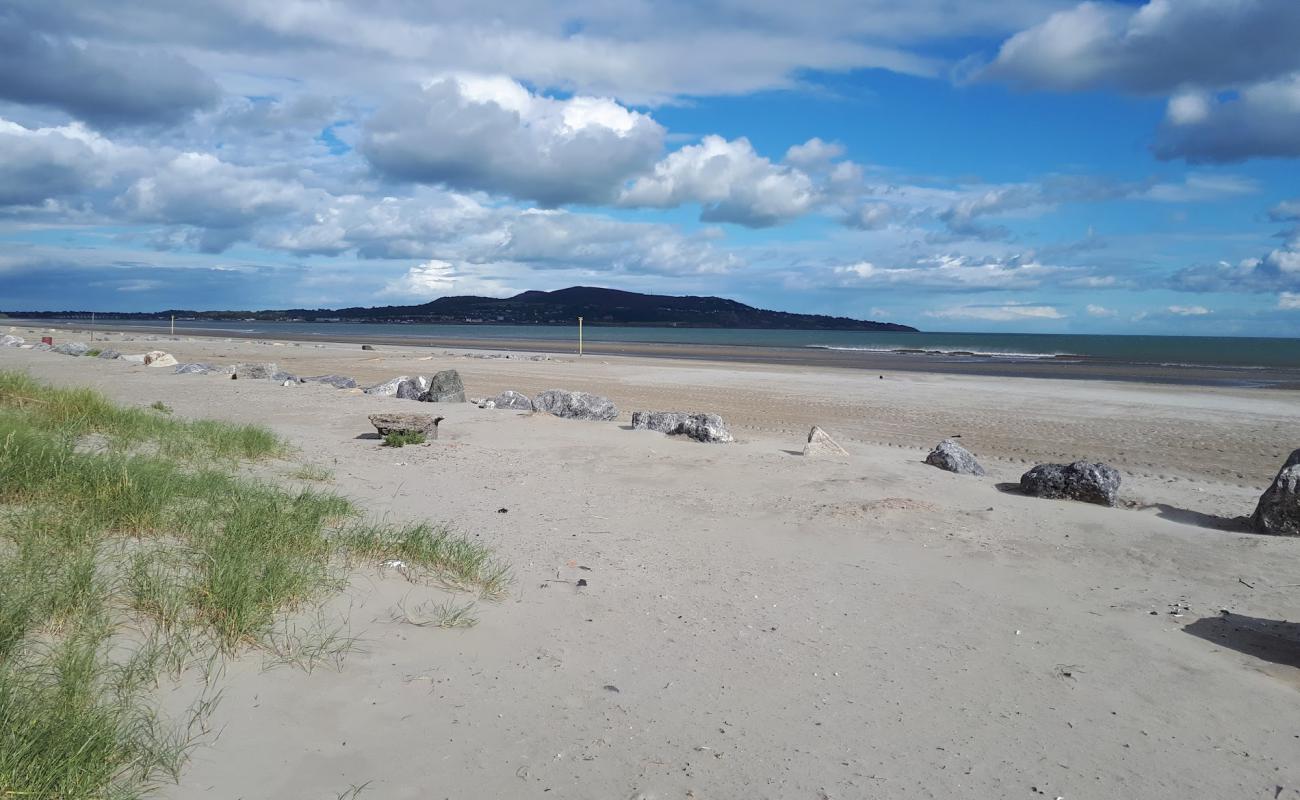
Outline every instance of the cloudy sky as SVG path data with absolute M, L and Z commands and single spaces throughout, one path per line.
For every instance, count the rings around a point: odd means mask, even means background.
M 1300 3 L 1295 0 L 1151 0 L 1147 2 L 888 0 L 550 0 L 367 0 L 119 0 L 8 0 L 0 6 L 0 308 L 137 310 L 340 306 L 421 302 L 446 294 L 505 294 L 580 284 L 679 294 L 719 294 L 767 307 L 899 321 L 937 330 L 1300 335 Z

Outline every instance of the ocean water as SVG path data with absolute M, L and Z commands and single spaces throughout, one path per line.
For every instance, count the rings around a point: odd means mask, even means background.
M 976 361 L 1007 361 L 1047 359 L 1175 366 L 1215 366 L 1245 368 L 1300 368 L 1300 338 L 1134 336 L 1058 334 L 954 333 L 913 333 L 834 331 L 716 329 L 585 326 L 584 339 L 591 343 L 653 343 L 822 349 L 848 351 L 929 353 L 937 358 Z M 363 340 L 374 337 L 400 337 L 418 343 L 418 339 L 488 342 L 494 340 L 577 341 L 577 326 L 456 325 L 332 323 L 176 321 L 176 334 L 225 332 L 235 336 L 264 336 L 270 338 L 280 335 Z M 105 321 L 114 328 L 141 327 L 167 329 L 164 321 Z

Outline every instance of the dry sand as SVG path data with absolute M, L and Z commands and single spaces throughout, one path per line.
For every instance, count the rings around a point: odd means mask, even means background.
M 184 361 L 273 361 L 295 374 L 343 373 L 365 382 L 456 367 L 472 396 L 561 387 L 607 394 L 625 411 L 619 423 L 584 423 L 457 404 L 435 407 L 447 420 L 435 445 L 389 450 L 366 438 L 368 412 L 428 408 L 311 385 L 287 387 L 24 350 L 0 349 L 0 369 L 20 367 L 55 383 L 91 385 L 133 405 L 163 400 L 180 415 L 262 422 L 299 444 L 301 461 L 332 469 L 330 487 L 391 518 L 444 520 L 481 537 L 514 565 L 516 582 L 508 600 L 479 604 L 480 624 L 467 632 L 421 628 L 393 621 L 394 611 L 444 594 L 380 569 L 363 570 L 328 609 L 364 641 L 338 671 L 264 670 L 256 655 L 229 665 L 215 740 L 200 749 L 170 798 L 329 798 L 368 782 L 360 797 L 395 798 L 1300 798 L 1300 624 L 1273 624 L 1300 616 L 1300 541 L 1245 534 L 1237 527 L 1297 440 L 1300 392 L 910 374 L 606 357 L 541 361 L 471 358 L 415 349 L 165 340 L 114 345 L 128 353 L 163 348 Z M 1114 509 L 999 492 L 1033 461 L 1105 459 L 1123 470 L 1125 507 Z M 730 423 L 739 443 L 709 446 L 625 429 L 627 412 L 642 408 L 716 411 Z M 953 476 L 921 463 L 926 447 L 953 433 L 982 458 L 989 478 Z M 819 462 L 798 456 L 808 426 L 825 427 L 852 455 Z M 293 463 L 262 470 L 283 476 Z

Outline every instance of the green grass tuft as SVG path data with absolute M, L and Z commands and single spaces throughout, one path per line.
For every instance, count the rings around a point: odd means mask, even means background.
M 384 436 L 382 446 L 393 447 L 399 448 L 408 445 L 417 445 L 425 443 L 427 437 L 423 433 L 416 431 L 395 431 L 389 433 Z

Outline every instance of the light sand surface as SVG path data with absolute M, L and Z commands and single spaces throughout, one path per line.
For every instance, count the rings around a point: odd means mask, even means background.
M 361 797 L 764 798 L 1300 798 L 1300 624 L 1300 582 L 1300 541 L 1241 533 L 1238 524 L 1297 441 L 1300 393 L 923 375 L 615 358 L 540 361 L 470 358 L 417 349 L 295 346 L 206 341 L 125 342 L 124 353 L 164 348 L 184 361 L 273 361 L 300 375 L 340 372 L 367 382 L 455 367 L 471 395 L 562 388 L 606 393 L 625 411 L 618 423 L 585 423 L 459 404 L 428 406 L 308 385 L 286 387 L 23 350 L 0 348 L 0 369 L 22 368 L 55 383 L 91 385 L 128 404 L 168 403 L 180 415 L 265 423 L 299 445 L 298 461 L 332 469 L 331 487 L 386 518 L 444 520 L 484 539 L 515 566 L 510 598 L 479 605 L 480 624 L 467 632 L 421 628 L 393 621 L 394 612 L 445 593 L 378 568 L 363 569 L 327 610 L 363 641 L 339 671 L 264 670 L 256 654 L 228 666 L 215 739 L 200 749 L 171 798 L 327 798 L 369 782 Z M 1036 460 L 1107 459 L 1124 472 L 1122 509 L 1034 499 L 998 490 Z M 626 429 L 627 411 L 643 409 L 715 411 L 730 423 L 740 442 L 709 446 Z M 366 438 L 368 412 L 434 410 L 447 417 L 440 441 L 391 451 Z M 954 476 L 921 463 L 926 447 L 954 433 L 983 459 L 989 478 Z M 843 460 L 817 461 L 797 455 L 811 423 L 828 429 L 851 453 Z M 296 464 L 285 462 L 258 472 L 281 480 Z

